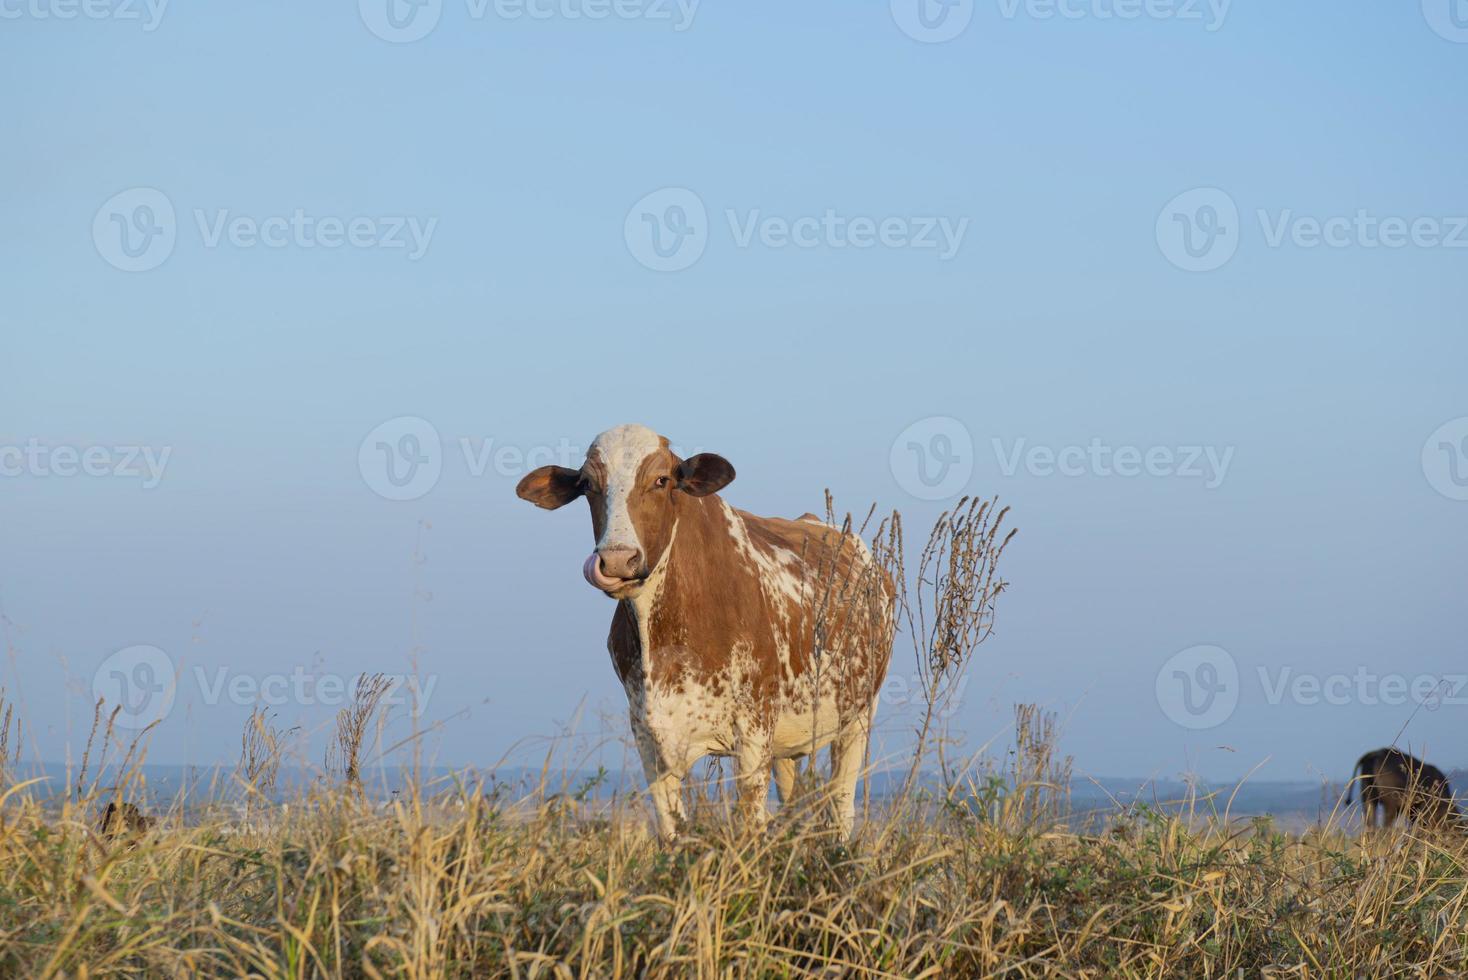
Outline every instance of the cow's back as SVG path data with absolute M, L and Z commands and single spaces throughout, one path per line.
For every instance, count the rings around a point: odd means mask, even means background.
M 787 622 L 793 635 L 788 638 L 800 661 L 791 665 L 797 673 L 818 666 L 837 675 L 843 708 L 868 706 L 885 676 L 891 653 L 894 587 L 889 574 L 874 562 L 871 552 L 857 533 L 847 533 L 810 513 L 794 520 L 760 516 L 733 510 L 743 524 L 750 545 L 764 555 L 761 568 L 780 570 L 764 588 L 767 600 L 779 606 L 774 615 L 776 629 Z

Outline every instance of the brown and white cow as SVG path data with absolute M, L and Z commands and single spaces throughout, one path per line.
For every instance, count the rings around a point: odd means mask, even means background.
M 781 801 L 789 800 L 797 759 L 831 745 L 833 820 L 845 834 L 853 829 L 855 792 L 880 685 L 891 658 L 893 585 L 858 538 L 809 515 L 797 520 L 757 517 L 729 506 L 717 493 L 735 478 L 733 466 L 716 454 L 676 457 L 665 438 L 640 425 L 622 425 L 596 437 L 580 470 L 547 465 L 521 479 L 516 494 L 545 509 L 556 509 L 584 495 L 590 506 L 596 548 L 582 567 L 585 579 L 617 602 L 607 643 L 613 665 L 627 693 L 633 729 L 662 835 L 672 838 L 684 816 L 680 783 L 703 755 L 734 757 L 741 810 L 762 823 L 772 765 Z

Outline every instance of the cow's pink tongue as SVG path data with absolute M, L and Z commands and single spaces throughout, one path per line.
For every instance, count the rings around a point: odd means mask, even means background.
M 596 588 L 605 591 L 616 587 L 621 584 L 621 580 L 607 577 L 600 570 L 600 557 L 597 553 L 593 552 L 583 565 L 583 575 L 590 584 Z

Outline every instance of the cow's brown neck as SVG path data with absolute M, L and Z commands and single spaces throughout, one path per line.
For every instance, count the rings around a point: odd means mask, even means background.
M 623 602 L 637 628 L 643 651 L 685 650 L 690 639 L 689 628 L 696 625 L 700 636 L 709 639 L 709 629 L 720 630 L 728 625 L 734 583 L 730 577 L 748 573 L 739 559 L 720 498 L 716 494 L 698 498 L 680 495 L 675 506 L 676 524 L 670 544 L 641 595 Z

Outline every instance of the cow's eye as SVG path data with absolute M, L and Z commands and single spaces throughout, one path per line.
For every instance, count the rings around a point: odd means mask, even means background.
M 654 480 L 654 486 L 659 489 L 667 488 L 671 482 L 669 476 L 660 476 Z

